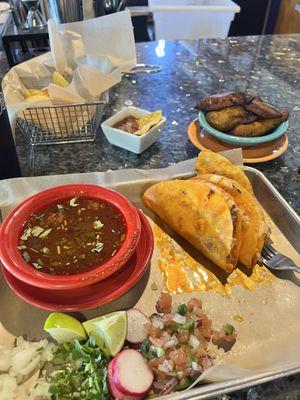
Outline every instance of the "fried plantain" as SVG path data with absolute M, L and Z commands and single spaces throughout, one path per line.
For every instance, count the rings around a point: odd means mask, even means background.
M 209 124 L 214 128 L 222 132 L 227 132 L 235 128 L 239 124 L 245 121 L 249 116 L 247 111 L 243 107 L 239 106 L 231 106 L 233 107 L 228 107 L 221 110 L 208 112 L 206 115 L 206 119 Z
M 230 93 L 211 95 L 213 96 L 206 97 L 199 101 L 194 108 L 205 112 L 214 111 L 233 106 L 238 106 L 246 104 L 251 101 L 251 97 L 246 94 L 242 92 L 228 92 Z
M 257 98 L 253 98 L 251 102 L 249 104 L 245 104 L 245 109 L 253 113 L 259 117 L 261 119 L 276 118 L 280 118 L 281 114 L 279 110 L 272 106 L 268 104 L 263 102 L 261 99 Z
M 277 118 L 261 120 L 254 122 L 250 124 L 242 124 L 237 126 L 228 133 L 235 136 L 250 137 L 255 137 L 262 136 L 268 133 L 274 129 L 280 124 L 288 119 L 289 115 L 288 110 L 281 110 L 281 117 Z
M 241 124 L 249 124 L 258 120 L 258 119 L 257 115 L 254 114 L 250 112 L 248 112 L 246 116 L 238 123 Z

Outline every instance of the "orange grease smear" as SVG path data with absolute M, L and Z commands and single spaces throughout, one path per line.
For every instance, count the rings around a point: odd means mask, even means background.
M 225 285 L 222 284 L 215 275 L 193 259 L 189 254 L 179 247 L 175 245 L 174 241 L 162 230 L 154 223 L 153 228 L 156 245 L 159 253 L 158 265 L 162 275 L 163 285 L 163 290 L 171 294 L 186 293 L 197 291 L 203 292 L 211 290 L 221 295 L 227 296 L 231 294 L 232 287 L 236 285 L 240 285 L 249 290 L 253 290 L 262 285 L 270 284 L 276 277 L 266 268 L 255 264 L 252 274 L 250 278 L 238 269 L 234 270 L 229 276 Z

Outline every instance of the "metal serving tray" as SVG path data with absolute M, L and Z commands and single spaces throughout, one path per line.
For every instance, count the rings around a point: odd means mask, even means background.
M 174 178 L 187 178 L 194 175 L 193 168 L 195 160 L 189 160 L 179 164 L 180 167 L 173 166 L 162 170 L 132 170 L 112 171 L 105 173 L 94 173 L 70 175 L 63 175 L 56 177 L 25 178 L 21 180 L 10 180 L 10 191 L 19 184 L 24 185 L 25 197 L 29 195 L 25 189 L 29 184 L 38 186 L 42 189 L 60 184 L 73 183 L 91 183 L 105 185 L 117 190 L 132 200 L 135 204 L 146 212 L 141 200 L 141 195 L 147 187 L 160 180 Z M 261 204 L 274 223 L 292 246 L 300 254 L 300 218 L 262 173 L 251 167 L 244 168 L 253 186 L 255 194 Z M 30 339 L 38 339 L 44 335 L 42 328 L 48 312 L 31 306 L 19 299 L 9 288 L 0 274 L 0 320 L 9 331 L 16 335 L 24 335 Z M 173 400 L 202 399 L 208 399 L 216 396 L 259 384 L 293 374 L 300 373 L 300 359 L 298 364 L 262 373 L 253 372 L 250 376 L 231 380 L 220 383 L 209 383 L 192 389 L 188 391 L 178 392 L 165 397 Z M 134 306 L 147 284 L 147 275 L 129 292 L 120 298 L 100 308 L 71 314 L 80 319 L 89 318 L 116 310 Z M 0 184 L 0 194 L 4 184 L 4 180 Z M 5 204 L 1 204 L 1 195 L 0 197 L 0 206 L 5 208 Z

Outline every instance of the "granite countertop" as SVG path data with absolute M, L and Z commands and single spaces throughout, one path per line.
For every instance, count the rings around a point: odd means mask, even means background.
M 109 169 L 138 168 L 151 168 L 164 167 L 170 164 L 194 157 L 198 154 L 198 150 L 189 142 L 187 135 L 187 126 L 197 115 L 193 107 L 197 100 L 206 95 L 232 90 L 248 91 L 267 100 L 279 107 L 287 107 L 291 115 L 289 121 L 289 147 L 285 154 L 275 160 L 253 166 L 263 172 L 299 214 L 300 210 L 300 145 L 298 129 L 300 125 L 300 92 L 295 89 L 299 86 L 300 54 L 300 34 L 298 35 L 283 35 L 236 37 L 223 40 L 208 40 L 181 42 L 153 42 L 137 44 L 138 60 L 142 62 L 161 65 L 164 69 L 161 73 L 150 75 L 133 75 L 124 77 L 121 83 L 110 91 L 110 100 L 104 111 L 104 118 L 109 117 L 124 106 L 133 105 L 150 110 L 162 109 L 167 119 L 167 124 L 160 140 L 141 155 L 137 155 L 111 145 L 100 131 L 94 143 L 43 146 L 32 150 L 20 132 L 16 134 L 17 149 L 23 175 L 28 176 L 94 171 L 105 171 Z
M 187 127 L 197 114 L 193 108 L 198 99 L 206 95 L 232 90 L 248 91 L 267 100 L 279 107 L 287 107 L 290 113 L 288 136 L 289 146 L 285 154 L 276 160 L 252 166 L 262 171 L 299 214 L 300 210 L 300 142 L 297 129 L 300 125 L 300 102 L 299 81 L 300 59 L 300 35 L 290 35 L 254 36 L 191 42 L 154 42 L 137 44 L 138 58 L 140 62 L 162 65 L 163 69 L 161 73 L 153 75 L 138 75 L 126 76 L 119 85 L 110 90 L 110 103 L 105 107 L 104 118 L 109 117 L 124 106 L 133 105 L 150 110 L 162 109 L 167 119 L 167 125 L 159 141 L 139 156 L 122 149 L 110 145 L 100 130 L 95 142 L 84 144 L 55 145 L 31 149 L 21 132 L 16 132 L 17 150 L 23 176 L 31 176 L 130 168 L 159 168 L 197 156 L 198 151 L 187 139 Z M 219 397 L 219 400 L 257 400 L 261 399 L 286 400 L 300 398 L 300 375 L 295 375 L 274 382 Z

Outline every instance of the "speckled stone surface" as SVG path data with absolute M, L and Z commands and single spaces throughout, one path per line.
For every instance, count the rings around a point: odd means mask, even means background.
M 298 213 L 300 212 L 300 138 L 299 134 L 300 120 L 300 82 L 299 78 L 300 64 L 300 35 L 274 35 L 272 36 L 254 36 L 217 40 L 181 42 L 154 42 L 137 44 L 138 58 L 140 62 L 162 65 L 163 69 L 162 73 L 151 75 L 137 75 L 125 77 L 120 84 L 111 90 L 109 104 L 105 109 L 104 119 L 127 105 L 133 105 L 150 110 L 162 109 L 167 119 L 167 125 L 159 141 L 141 155 L 136 155 L 120 148 L 110 145 L 100 130 L 95 142 L 87 144 L 71 144 L 39 148 L 33 153 L 20 132 L 17 133 L 17 147 L 23 176 L 42 175 L 94 171 L 105 171 L 109 169 L 138 168 L 153 168 L 162 167 L 196 156 L 199 152 L 187 139 L 187 126 L 198 115 L 192 107 L 202 96 L 230 90 L 239 90 L 248 91 L 263 98 L 279 107 L 286 107 L 290 110 L 289 145 L 287 152 L 278 159 L 262 164 L 252 165 L 265 174 Z
M 300 138 L 298 130 L 300 126 L 300 83 L 299 79 L 300 63 L 300 35 L 291 35 L 233 38 L 193 42 L 176 42 L 137 44 L 139 62 L 158 64 L 163 67 L 163 71 L 155 75 L 138 75 L 125 77 L 121 83 L 110 91 L 110 101 L 105 110 L 105 118 L 110 116 L 125 106 L 133 105 L 150 110 L 162 109 L 167 119 L 167 125 L 159 141 L 139 156 L 122 149 L 110 145 L 100 130 L 95 142 L 87 144 L 74 144 L 37 148 L 34 153 L 20 132 L 16 134 L 17 149 L 23 175 L 28 176 L 95 171 L 105 171 L 109 169 L 138 168 L 158 168 L 194 157 L 199 153 L 189 141 L 186 134 L 189 123 L 197 116 L 193 106 L 202 96 L 230 90 L 246 90 L 265 99 L 279 107 L 286 107 L 290 110 L 289 147 L 285 154 L 273 161 L 253 166 L 263 172 L 299 214 L 300 210 Z M 300 375 L 296 375 L 273 382 L 219 397 L 218 400 L 258 400 L 262 399 L 289 400 L 300 398 Z

